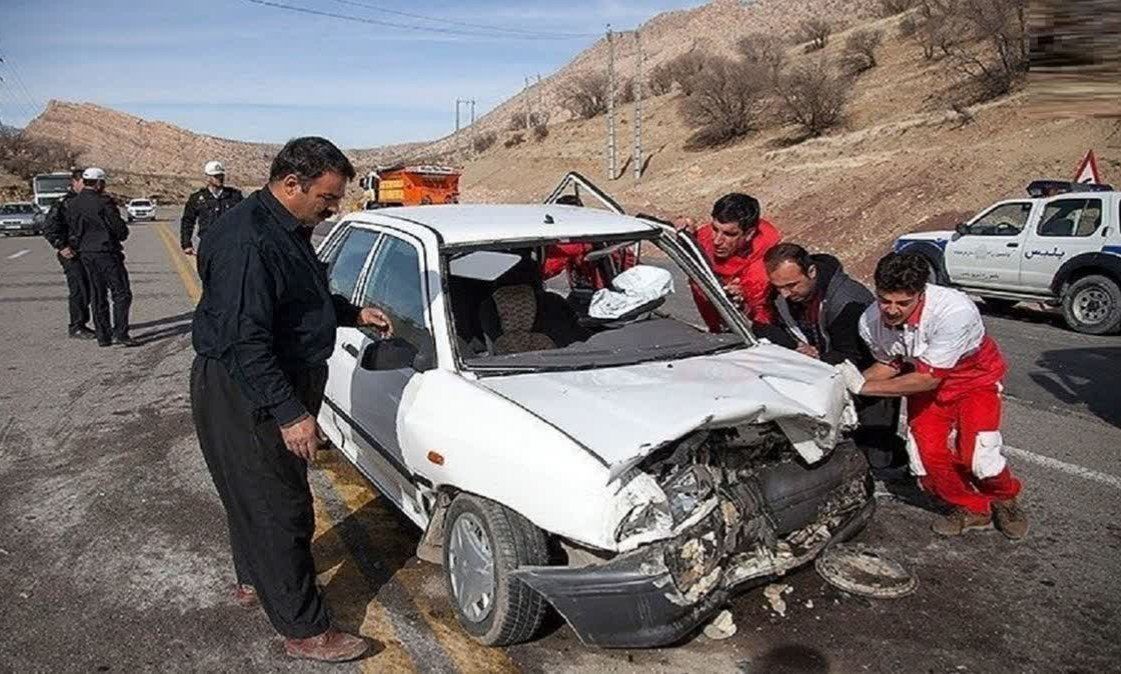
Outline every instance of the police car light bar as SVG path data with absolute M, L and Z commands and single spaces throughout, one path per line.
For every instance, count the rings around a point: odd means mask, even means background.
M 1028 194 L 1034 198 L 1044 197 L 1075 192 L 1105 192 L 1115 190 L 1111 185 L 1086 183 L 1080 183 L 1058 180 L 1037 180 L 1030 183 L 1027 187 Z

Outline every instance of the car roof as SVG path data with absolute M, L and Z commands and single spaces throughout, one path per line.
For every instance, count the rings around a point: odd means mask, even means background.
M 658 229 L 654 224 L 628 216 L 599 209 L 557 205 L 521 205 L 459 204 L 388 208 L 347 214 L 344 219 L 349 222 L 381 224 L 391 221 L 423 226 L 435 232 L 445 246 L 466 246 L 493 242 L 541 239 L 562 239 L 648 233 Z

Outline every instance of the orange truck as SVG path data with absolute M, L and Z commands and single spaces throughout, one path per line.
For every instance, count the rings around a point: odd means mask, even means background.
M 427 165 L 399 165 L 377 169 L 368 173 L 360 179 L 359 184 L 365 191 L 365 210 L 397 206 L 459 203 L 459 182 L 461 171 L 450 167 Z

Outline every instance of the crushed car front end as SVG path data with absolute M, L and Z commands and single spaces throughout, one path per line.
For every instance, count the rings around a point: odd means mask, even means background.
M 616 534 L 619 541 L 641 541 L 628 551 L 610 555 L 571 546 L 568 566 L 523 568 L 516 574 L 550 602 L 586 644 L 607 647 L 651 647 L 677 642 L 705 621 L 735 592 L 782 575 L 814 559 L 833 542 L 845 540 L 859 531 L 872 515 L 875 506 L 865 457 L 849 440 L 841 440 L 825 458 L 809 465 L 776 423 L 746 423 L 738 426 L 698 431 L 649 455 L 619 478 L 624 483 L 656 483 L 660 496 L 637 506 L 623 518 Z

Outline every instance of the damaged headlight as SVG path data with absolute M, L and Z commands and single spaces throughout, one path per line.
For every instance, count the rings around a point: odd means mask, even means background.
M 638 536 L 647 535 L 655 532 L 668 531 L 673 526 L 673 520 L 667 508 L 665 503 L 651 503 L 635 507 L 620 524 L 616 531 L 616 540 L 621 541 Z
M 609 521 L 618 522 L 613 531 L 615 539 L 623 550 L 633 549 L 642 544 L 670 537 L 674 523 L 665 493 L 650 475 L 635 470 L 632 476 L 612 499 L 612 516 Z
M 695 510 L 711 496 L 715 489 L 711 472 L 699 466 L 693 465 L 675 474 L 665 483 L 664 488 L 668 501 L 670 513 L 674 524 L 678 524 L 691 516 Z

